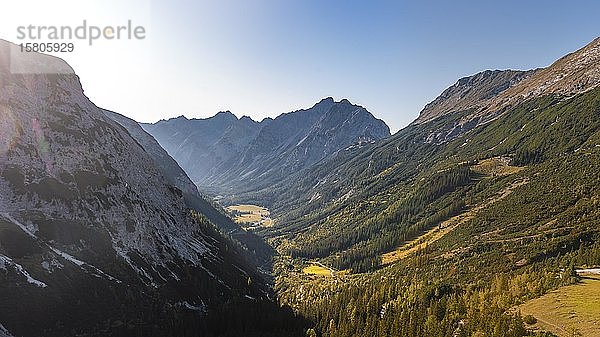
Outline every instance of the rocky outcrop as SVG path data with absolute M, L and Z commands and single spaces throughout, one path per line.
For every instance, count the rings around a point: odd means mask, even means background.
M 465 111 L 471 109 L 477 110 L 490 104 L 491 100 L 506 90 L 535 73 L 535 70 L 531 71 L 503 70 L 487 70 L 477 74 L 459 79 L 454 85 L 448 88 L 439 96 L 433 101 L 425 106 L 418 117 L 413 123 L 417 124 L 424 123 L 447 114 Z
M 441 117 L 450 117 L 447 123 L 430 134 L 428 138 L 428 142 L 437 143 L 449 141 L 477 127 L 493 120 L 510 109 L 527 100 L 544 96 L 553 95 L 561 99 L 568 99 L 600 86 L 600 37 L 586 46 L 561 58 L 548 67 L 524 72 L 520 71 L 487 71 L 461 79 L 454 85 L 446 90 L 437 98 L 426 106 L 413 124 L 422 124 Z

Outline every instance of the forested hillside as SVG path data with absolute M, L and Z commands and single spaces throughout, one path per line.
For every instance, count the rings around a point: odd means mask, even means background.
M 600 179 L 600 88 L 567 100 L 556 97 L 546 97 L 526 102 L 497 120 L 448 143 L 424 151 L 421 168 L 405 168 L 402 172 L 408 178 L 380 187 L 374 184 L 359 197 L 353 198 L 302 218 L 292 227 L 284 229 L 272 238 L 282 255 L 277 266 L 277 290 L 282 302 L 291 305 L 308 317 L 318 322 L 317 331 L 328 336 L 355 336 L 357 331 L 368 331 L 369 335 L 442 336 L 524 336 L 526 327 L 517 313 L 510 310 L 514 305 L 560 286 L 578 281 L 574 266 L 600 266 L 599 223 Z M 307 276 L 301 273 L 301 268 L 315 259 L 335 270 L 332 277 Z M 383 170 L 380 176 L 394 176 L 393 170 Z M 293 228 L 306 228 L 298 232 Z
M 576 268 L 600 266 L 600 206 L 600 89 L 596 80 L 588 79 L 577 93 L 567 96 L 555 85 L 556 92 L 531 97 L 506 107 L 485 123 L 463 128 L 449 138 L 431 137 L 439 131 L 485 112 L 486 106 L 441 115 L 427 122 L 414 123 L 386 140 L 358 149 L 348 149 L 334 159 L 282 181 L 270 190 L 256 191 L 252 201 L 272 207 L 279 215 L 276 227 L 257 230 L 280 252 L 275 267 L 277 293 L 281 301 L 316 323 L 313 334 L 325 336 L 387 335 L 410 336 L 523 336 L 531 333 L 515 306 L 559 287 L 579 282 Z M 572 67 L 562 59 L 542 73 L 555 74 L 557 67 L 593 74 L 598 64 L 587 62 L 589 70 Z M 587 61 L 597 56 L 597 40 L 566 59 L 581 60 L 578 54 L 585 54 Z M 485 98 L 490 105 L 496 100 Z M 523 81 L 528 87 L 532 80 Z

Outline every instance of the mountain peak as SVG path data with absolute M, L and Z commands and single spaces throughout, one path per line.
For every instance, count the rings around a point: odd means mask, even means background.
M 248 121 L 257 122 L 253 120 L 250 116 L 245 115 L 243 116 L 238 120 L 243 121 Z
M 414 123 L 423 123 L 447 114 L 485 106 L 491 99 L 535 72 L 536 71 L 500 70 L 486 70 L 470 76 L 460 78 L 456 83 L 445 90 L 433 101 L 425 106 L 417 119 Z
M 496 113 L 508 106 L 513 106 L 527 99 L 552 94 L 557 94 L 562 96 L 571 97 L 590 90 L 600 85 L 600 38 L 596 38 L 587 45 L 574 52 L 570 53 L 556 61 L 548 67 L 536 71 L 534 75 L 522 81 L 522 82 L 499 95 L 493 101 L 483 114 Z
M 181 122 L 188 121 L 187 117 L 183 116 L 185 115 L 181 115 L 177 117 L 173 117 L 166 119 L 161 119 L 155 123 L 142 123 L 140 124 L 147 125 L 151 125 L 155 124 L 168 123 L 173 121 L 176 122 Z
M 315 104 L 314 104 L 312 108 L 323 108 L 324 110 L 328 109 L 335 104 L 335 100 L 331 97 L 327 97 L 325 98 L 324 98 Z
M 229 118 L 227 119 L 233 118 L 238 119 L 237 116 L 230 111 L 228 110 L 224 111 L 221 111 L 216 114 L 213 118 Z

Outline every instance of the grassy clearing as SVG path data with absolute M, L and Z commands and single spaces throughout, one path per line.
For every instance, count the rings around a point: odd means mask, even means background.
M 263 219 L 262 218 L 259 214 L 243 214 L 236 217 L 235 221 L 239 223 L 254 223 L 259 222 Z
M 414 253 L 420 250 L 425 249 L 428 245 L 432 244 L 456 228 L 460 224 L 472 218 L 472 215 L 467 212 L 454 217 L 442 223 L 441 229 L 437 227 L 430 230 L 418 238 L 402 246 L 391 252 L 386 253 L 382 255 L 382 264 L 386 265 L 405 258 Z
M 524 169 L 524 167 L 520 167 L 514 166 L 509 165 L 510 159 L 506 157 L 495 157 L 482 160 L 476 165 L 472 167 L 472 171 L 479 173 L 492 176 L 503 176 L 517 173 Z
M 533 315 L 538 321 L 532 328 L 551 332 L 561 337 L 582 336 L 590 336 L 588 337 L 600 336 L 600 275 L 596 275 L 588 274 L 583 276 L 582 282 L 575 285 L 562 287 L 539 298 L 531 300 L 518 307 L 522 315 Z
M 227 207 L 226 206 L 226 210 L 235 216 L 234 219 L 236 223 L 247 224 L 251 224 L 263 227 L 270 227 L 274 225 L 274 221 L 270 217 L 270 211 L 263 207 L 255 205 L 243 204 L 241 205 L 235 205 Z
M 306 267 L 302 269 L 303 273 L 308 275 L 329 276 L 329 277 L 333 276 L 331 270 L 324 267 L 316 264 L 312 264 L 312 265 Z
M 269 210 L 263 207 L 255 205 L 243 204 L 241 205 L 235 205 L 227 207 L 227 210 L 232 211 L 236 211 L 242 213 L 257 214 L 267 216 L 271 215 L 270 214 Z

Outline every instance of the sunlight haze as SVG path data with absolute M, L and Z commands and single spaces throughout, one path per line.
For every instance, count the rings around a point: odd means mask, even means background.
M 99 106 L 116 111 L 143 122 L 151 122 L 181 115 L 199 118 L 209 117 L 219 111 L 230 110 L 239 117 L 247 115 L 256 120 L 311 106 L 324 97 L 345 98 L 366 108 L 396 131 L 412 121 L 423 107 L 459 78 L 487 69 L 527 69 L 547 66 L 557 58 L 588 43 L 597 33 L 595 2 L 573 1 L 567 6 L 557 1 L 505 1 L 501 3 L 475 3 L 470 1 L 438 2 L 377 1 L 361 4 L 343 1 L 152 1 L 60 1 L 13 1 L 0 12 L 0 37 L 18 44 L 16 27 L 23 25 L 79 25 L 83 20 L 100 26 L 125 24 L 128 20 L 145 27 L 148 36 L 143 40 L 99 41 L 90 47 L 78 40 L 75 52 L 58 55 L 71 64 L 81 79 L 86 94 Z M 487 20 L 492 12 L 496 20 Z

